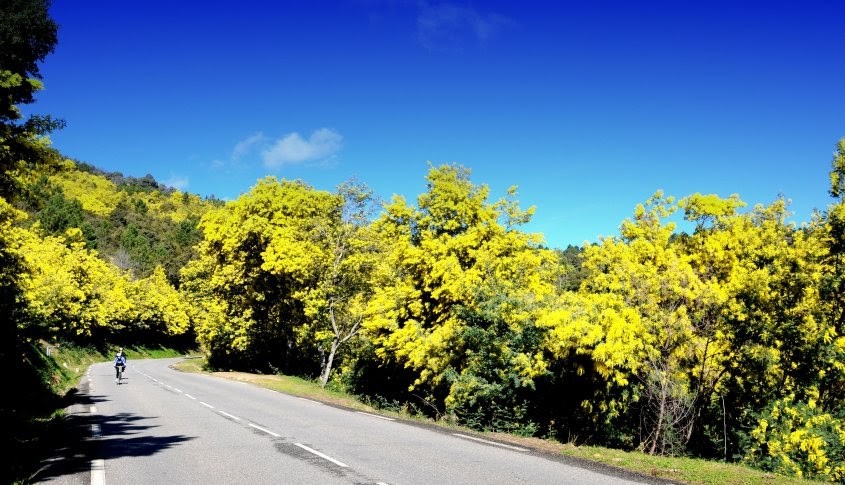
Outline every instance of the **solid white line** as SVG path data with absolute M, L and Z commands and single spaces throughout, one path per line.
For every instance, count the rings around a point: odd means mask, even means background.
M 249 423 L 249 426 L 271 435 L 277 438 L 281 437 L 281 436 L 271 431 L 256 425 L 252 423 Z
M 202 405 L 207 407 L 211 409 L 213 409 L 215 408 L 211 405 L 204 402 L 200 401 L 200 405 L 201 403 Z
M 105 485 L 105 480 L 104 459 L 98 459 L 96 460 L 92 460 L 91 465 L 91 485 Z
M 232 419 L 240 421 L 240 418 L 231 414 L 227 413 L 223 411 L 218 411 L 219 413 Z
M 301 397 L 298 399 L 309 402 L 316 404 L 323 405 L 323 403 L 321 402 L 305 398 L 301 398 Z M 273 392 L 275 392 L 274 390 Z
M 293 444 L 309 452 L 327 460 L 341 467 L 349 467 L 345 464 L 320 452 L 299 443 L 295 443 Z
M 185 393 L 184 395 L 189 398 L 193 400 L 194 400 L 198 399 L 189 394 Z
M 395 421 L 395 419 L 383 416 L 373 414 L 359 411 L 356 411 L 356 413 L 385 420 L 390 421 Z
M 516 451 L 525 452 L 530 451 L 527 449 L 508 445 L 478 438 L 457 433 L 453 433 L 453 435 L 458 437 L 476 441 L 505 448 L 510 449 Z

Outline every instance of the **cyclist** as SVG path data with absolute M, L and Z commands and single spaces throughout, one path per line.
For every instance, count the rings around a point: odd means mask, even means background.
M 119 382 L 121 374 L 125 369 L 127 360 L 122 348 L 120 348 L 117 353 L 114 360 L 114 365 L 116 373 L 116 382 Z

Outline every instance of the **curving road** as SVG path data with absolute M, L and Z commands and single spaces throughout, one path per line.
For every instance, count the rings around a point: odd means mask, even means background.
M 600 467 L 582 468 L 562 458 L 510 445 L 495 443 L 476 436 L 441 430 L 329 406 L 247 384 L 202 374 L 182 373 L 168 367 L 179 359 L 131 361 L 122 384 L 115 384 L 111 363 L 93 365 L 80 386 L 81 400 L 70 411 L 74 425 L 86 436 L 80 449 L 64 450 L 37 475 L 39 483 L 98 485 L 115 484 L 418 484 L 612 484 L 659 483 L 651 479 L 625 474 Z

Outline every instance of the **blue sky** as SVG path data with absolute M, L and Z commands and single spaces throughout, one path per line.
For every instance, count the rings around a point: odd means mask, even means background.
M 739 194 L 749 205 L 772 202 L 780 193 L 789 199 L 796 223 L 809 220 L 812 210 L 828 206 L 828 174 L 834 145 L 845 133 L 845 29 L 841 29 L 845 1 L 758 2 L 602 1 L 519 2 L 362 0 L 334 1 L 54 1 L 50 13 L 60 26 L 58 46 L 41 66 L 46 88 L 28 110 L 65 118 L 68 127 L 51 135 L 54 146 L 67 156 L 128 175 L 152 174 L 160 181 L 200 195 L 234 199 L 266 175 L 301 180 L 328 191 L 351 177 L 369 185 L 385 200 L 398 193 L 413 202 L 424 189 L 428 164 L 458 163 L 471 169 L 473 182 L 489 184 L 494 200 L 515 184 L 522 207 L 536 206 L 536 216 L 525 230 L 543 233 L 549 246 L 564 247 L 618 234 L 619 223 L 658 189 L 680 197 L 694 193 Z

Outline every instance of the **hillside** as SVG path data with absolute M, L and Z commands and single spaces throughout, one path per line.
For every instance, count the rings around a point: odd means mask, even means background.
M 29 225 L 38 224 L 46 235 L 60 235 L 72 227 L 80 228 L 87 248 L 95 250 L 103 259 L 132 274 L 136 278 L 148 277 L 158 265 L 163 267 L 171 283 L 178 284 L 178 271 L 194 255 L 192 247 L 202 238 L 197 226 L 199 219 L 211 208 L 222 205 L 220 200 L 207 199 L 163 185 L 149 175 L 138 178 L 114 172 L 106 172 L 87 164 L 64 159 L 61 163 L 53 166 L 41 166 L 18 180 L 25 194 L 19 206 L 29 214 Z

